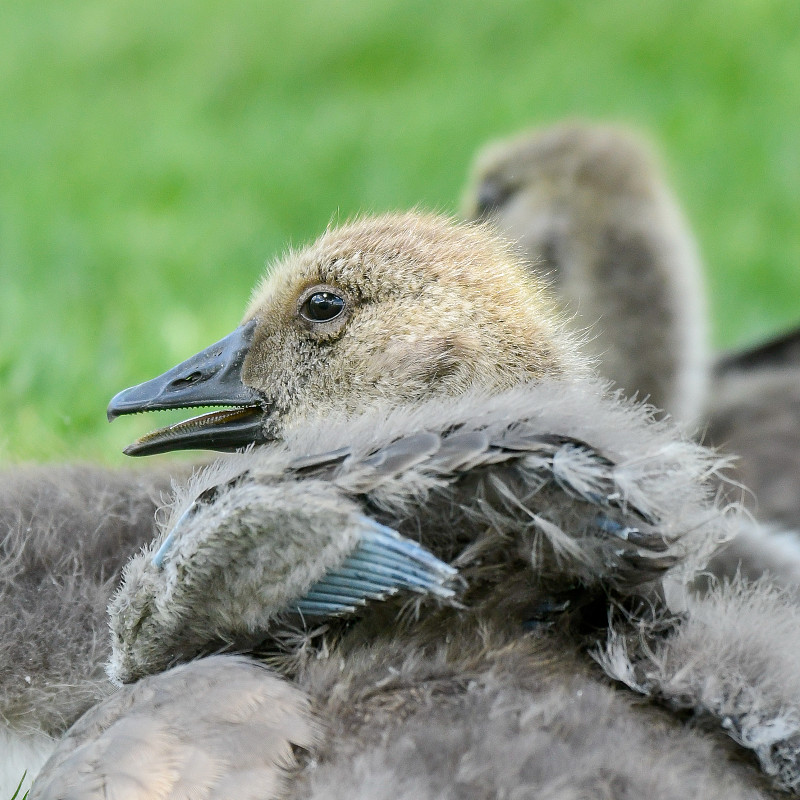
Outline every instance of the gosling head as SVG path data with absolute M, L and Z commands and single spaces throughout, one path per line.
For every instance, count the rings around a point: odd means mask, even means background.
M 558 283 L 562 280 L 563 265 L 577 257 L 563 248 L 579 248 L 581 239 L 598 239 L 610 226 L 621 227 L 616 217 L 628 217 L 627 225 L 632 229 L 641 224 L 647 225 L 654 208 L 663 204 L 664 183 L 657 165 L 644 144 L 627 131 L 609 126 L 570 121 L 488 144 L 477 155 L 462 203 L 463 217 L 473 220 L 490 220 L 526 250 L 532 266 Z
M 583 361 L 545 289 L 502 242 L 482 226 L 459 224 L 438 216 L 411 213 L 362 219 L 326 232 L 316 243 L 277 262 L 256 289 L 240 326 L 232 334 L 157 378 L 119 393 L 109 404 L 108 418 L 141 411 L 204 406 L 230 406 L 151 433 L 125 449 L 128 454 L 141 455 L 187 448 L 230 449 L 281 438 L 283 430 L 313 415 L 351 414 L 377 404 L 411 403 L 433 395 L 457 395 L 476 385 L 497 392 L 517 384 L 546 377 L 568 377 L 584 371 Z
M 707 382 L 707 335 L 702 269 L 695 241 L 648 145 L 632 132 L 612 126 L 573 122 L 534 131 L 485 147 L 476 159 L 462 207 L 467 219 L 490 221 L 520 246 L 531 270 L 547 276 L 580 327 L 591 327 L 591 350 L 600 362 L 600 371 L 627 392 L 638 393 L 682 422 L 692 423 L 702 412 Z

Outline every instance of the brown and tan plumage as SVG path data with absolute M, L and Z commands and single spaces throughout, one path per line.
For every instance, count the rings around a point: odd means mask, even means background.
M 126 451 L 135 455 L 194 445 L 194 430 L 201 426 L 201 445 L 210 446 L 219 438 L 223 449 L 233 444 L 272 440 L 306 416 L 350 413 L 382 402 L 390 406 L 438 395 L 456 396 L 476 385 L 496 392 L 540 377 L 578 376 L 589 372 L 574 335 L 568 333 L 551 297 L 517 260 L 506 245 L 479 227 L 447 225 L 433 215 L 408 214 L 361 220 L 327 232 L 313 245 L 278 262 L 255 292 L 239 331 L 160 378 L 116 395 L 109 407 L 109 417 L 141 410 L 209 404 L 207 394 L 213 383 L 216 403 L 241 408 L 239 419 L 213 417 L 180 425 L 144 438 Z M 329 294 L 342 302 L 342 310 L 329 321 L 311 319 L 310 301 Z M 238 364 L 242 383 L 229 387 L 227 368 L 218 373 L 215 358 Z
M 160 377 L 116 396 L 109 415 L 160 407 L 233 406 L 150 434 L 130 447 L 135 454 L 198 446 L 264 445 L 211 466 L 179 491 L 154 543 L 131 561 L 112 607 L 113 675 L 125 681 L 155 672 L 89 712 L 42 772 L 31 797 L 98 797 L 119 790 L 121 797 L 246 796 L 247 768 L 219 759 L 223 777 L 188 786 L 148 751 L 181 749 L 183 732 L 173 732 L 168 742 L 137 735 L 132 763 L 153 765 L 146 794 L 112 758 L 116 727 L 134 718 L 144 731 L 160 731 L 159 716 L 190 720 L 201 691 L 233 655 L 159 672 L 173 663 L 227 647 L 252 652 L 277 671 L 263 681 L 288 680 L 309 699 L 324 731 L 318 742 L 276 729 L 275 753 L 299 747 L 299 765 L 262 758 L 272 773 L 273 796 L 496 796 L 505 794 L 744 797 L 770 796 L 771 786 L 795 786 L 798 770 L 792 729 L 784 728 L 773 753 L 751 746 L 733 720 L 730 734 L 753 752 L 772 781 L 765 779 L 725 734 L 724 708 L 700 695 L 692 707 L 710 730 L 687 731 L 680 719 L 655 708 L 635 708 L 629 695 L 612 688 L 585 650 L 596 647 L 607 672 L 643 694 L 662 697 L 661 685 L 626 680 L 653 650 L 648 633 L 669 643 L 673 608 L 693 615 L 692 600 L 680 590 L 689 575 L 733 525 L 709 496 L 714 457 L 644 410 L 605 394 L 533 276 L 487 231 L 428 216 L 404 215 L 363 220 L 327 233 L 313 247 L 290 256 L 267 277 L 235 333 Z M 760 701 L 741 711 L 749 736 L 770 729 L 778 708 L 794 707 L 776 680 Z M 756 674 L 738 671 L 734 657 L 718 665 L 739 694 L 762 690 Z M 212 699 L 196 735 L 211 747 L 227 717 Z M 265 705 L 237 723 L 243 737 L 274 721 Z M 732 620 L 728 635 L 747 651 L 749 630 Z M 790 613 L 780 602 L 762 604 L 763 618 Z M 183 693 L 169 693 L 172 680 L 186 681 Z M 695 679 L 700 687 L 715 675 L 707 669 Z

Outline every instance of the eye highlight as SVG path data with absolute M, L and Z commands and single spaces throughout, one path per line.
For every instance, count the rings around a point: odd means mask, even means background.
M 339 316 L 344 310 L 345 306 L 345 302 L 343 298 L 329 291 L 318 291 L 308 297 L 303 303 L 300 308 L 300 314 L 307 320 L 313 322 L 327 322 L 332 320 Z

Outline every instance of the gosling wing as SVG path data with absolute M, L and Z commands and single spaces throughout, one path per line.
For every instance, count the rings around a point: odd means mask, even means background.
M 121 590 L 111 605 L 112 677 L 127 681 L 220 646 L 249 649 L 275 633 L 362 611 L 390 595 L 412 591 L 437 603 L 459 601 L 454 590 L 463 585 L 474 603 L 473 585 L 502 594 L 504 584 L 522 571 L 528 587 L 596 586 L 610 592 L 648 594 L 667 570 L 693 567 L 726 533 L 718 511 L 708 502 L 702 481 L 714 467 L 709 453 L 646 420 L 646 412 L 574 387 L 535 385 L 490 398 L 482 395 L 445 403 L 434 401 L 390 414 L 372 414 L 338 427 L 329 420 L 308 421 L 300 438 L 224 460 L 195 479 L 178 499 L 158 541 L 127 567 Z

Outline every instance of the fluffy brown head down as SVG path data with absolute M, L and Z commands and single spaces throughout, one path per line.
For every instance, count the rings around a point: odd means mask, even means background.
M 566 333 L 554 303 L 510 249 L 484 226 L 456 224 L 440 217 L 412 213 L 359 220 L 325 233 L 313 246 L 284 258 L 269 273 L 255 293 L 243 321 L 259 320 L 242 372 L 243 383 L 257 390 L 270 406 L 270 420 L 277 430 L 304 417 L 333 411 L 352 413 L 385 400 L 394 404 L 419 400 L 435 394 L 457 395 L 476 385 L 499 391 L 536 378 L 572 375 L 586 371 L 572 336 Z M 343 299 L 344 311 L 329 322 L 309 321 L 303 307 L 310 297 L 323 291 Z
M 467 219 L 488 219 L 522 248 L 532 270 L 549 277 L 579 326 L 591 328 L 590 348 L 600 360 L 602 373 L 616 381 L 628 394 L 637 393 L 682 421 L 697 419 L 704 396 L 706 373 L 705 311 L 700 266 L 694 242 L 656 164 L 642 143 L 629 133 L 610 127 L 573 123 L 533 132 L 486 146 L 477 156 L 462 208 Z

